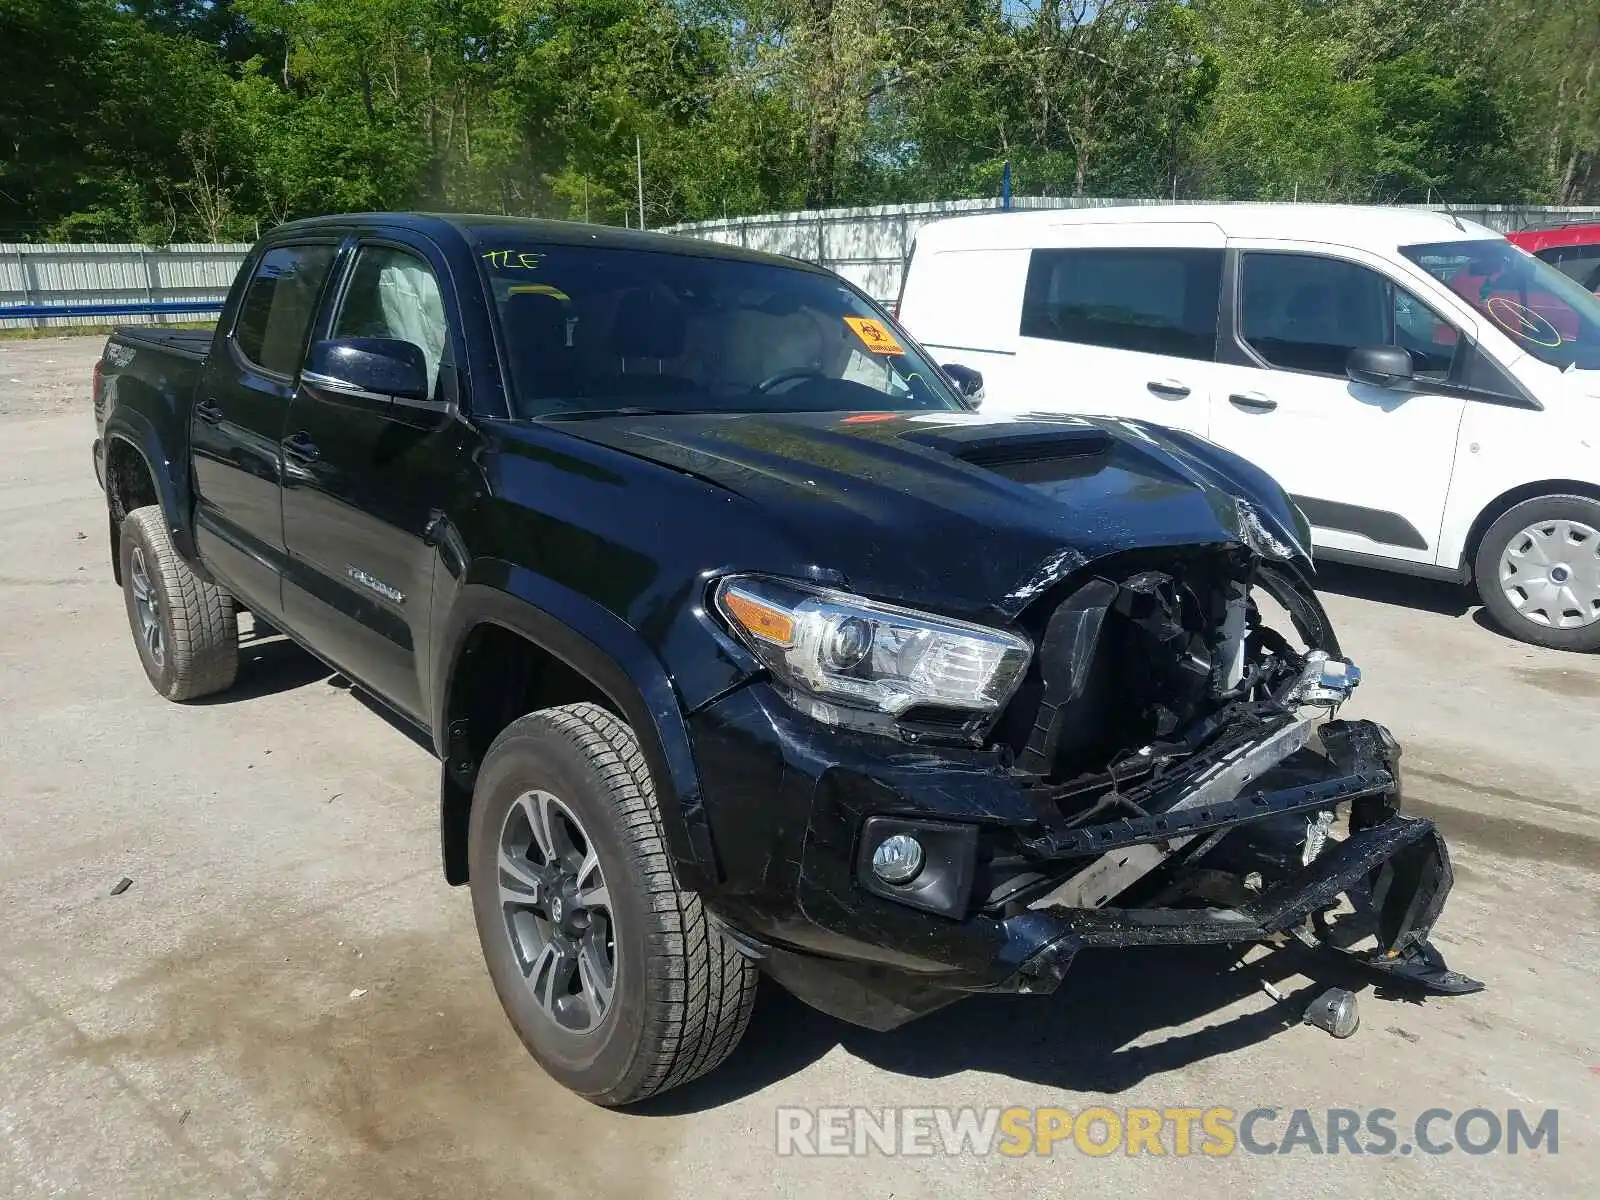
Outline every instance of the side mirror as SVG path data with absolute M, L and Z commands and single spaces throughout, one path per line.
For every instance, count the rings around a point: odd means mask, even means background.
M 1405 349 L 1393 346 L 1378 347 L 1358 347 L 1351 350 L 1347 359 L 1347 375 L 1352 382 L 1380 388 L 1399 390 L 1409 387 L 1414 378 L 1414 368 L 1411 356 Z
M 408 341 L 385 338 L 341 338 L 314 342 L 300 379 L 303 385 L 325 396 L 330 401 L 360 406 L 396 404 L 411 409 L 433 409 L 436 405 L 431 393 L 427 360 L 422 348 Z M 447 407 L 440 401 L 436 404 L 441 412 Z
M 984 385 L 982 373 L 975 369 L 959 364 L 944 364 L 941 368 L 960 394 L 976 409 L 984 399 Z

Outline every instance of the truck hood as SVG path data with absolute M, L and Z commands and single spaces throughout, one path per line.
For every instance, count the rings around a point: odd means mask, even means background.
M 1309 570 L 1309 526 L 1282 489 L 1259 468 L 1201 438 L 1178 431 L 1108 418 L 987 416 L 976 413 L 807 413 L 620 416 L 549 422 L 566 433 L 699 477 L 749 500 L 773 521 L 773 532 L 802 547 L 815 570 L 865 595 L 926 607 L 932 598 L 948 611 L 1009 618 L 1058 582 L 1099 558 L 1137 548 L 1240 545 Z

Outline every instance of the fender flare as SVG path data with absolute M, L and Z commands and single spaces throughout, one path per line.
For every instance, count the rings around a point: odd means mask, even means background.
M 433 718 L 436 745 L 448 780 L 450 740 L 448 705 L 461 653 L 472 631 L 485 623 L 503 626 L 559 659 L 601 691 L 634 730 L 651 773 L 668 849 L 680 886 L 702 890 L 720 877 L 688 730 L 676 691 L 663 663 L 636 630 L 600 604 L 545 577 L 502 561 L 479 561 L 464 574 L 442 635 L 435 640 Z M 442 811 L 441 836 L 449 838 L 451 817 Z M 447 850 L 446 873 L 452 883 L 463 881 L 454 877 Z M 447 807 L 451 801 L 447 787 L 440 803 Z
M 129 446 L 140 456 L 155 486 L 159 502 L 176 549 L 191 566 L 199 562 L 190 524 L 182 518 L 185 511 L 184 492 L 180 487 L 173 463 L 154 424 L 144 414 L 119 406 L 107 421 L 103 436 L 106 444 L 107 486 L 110 482 L 109 464 L 111 444 L 121 442 Z

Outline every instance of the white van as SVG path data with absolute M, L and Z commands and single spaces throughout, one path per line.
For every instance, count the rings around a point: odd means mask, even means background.
M 1500 626 L 1528 642 L 1572 650 L 1600 649 L 1600 299 L 1481 225 L 1425 211 L 1312 205 L 1160 205 L 992 214 L 933 223 L 919 230 L 902 285 L 898 318 L 938 359 L 982 373 L 985 411 L 1098 413 L 1188 429 L 1257 462 L 1280 480 L 1310 519 L 1318 556 L 1475 584 Z

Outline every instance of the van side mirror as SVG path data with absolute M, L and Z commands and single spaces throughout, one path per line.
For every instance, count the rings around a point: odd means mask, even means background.
M 411 408 L 433 405 L 426 357 L 420 347 L 408 341 L 386 338 L 351 337 L 318 341 L 311 348 L 301 379 L 302 384 L 334 402 L 362 406 L 385 406 L 395 403 Z
M 941 368 L 960 394 L 976 409 L 984 399 L 984 385 L 982 373 L 975 369 L 959 364 L 943 364 Z
M 1402 390 L 1410 386 L 1414 378 L 1414 368 L 1411 356 L 1405 349 L 1393 346 L 1353 348 L 1348 355 L 1346 368 L 1348 377 L 1352 382 L 1385 389 Z

